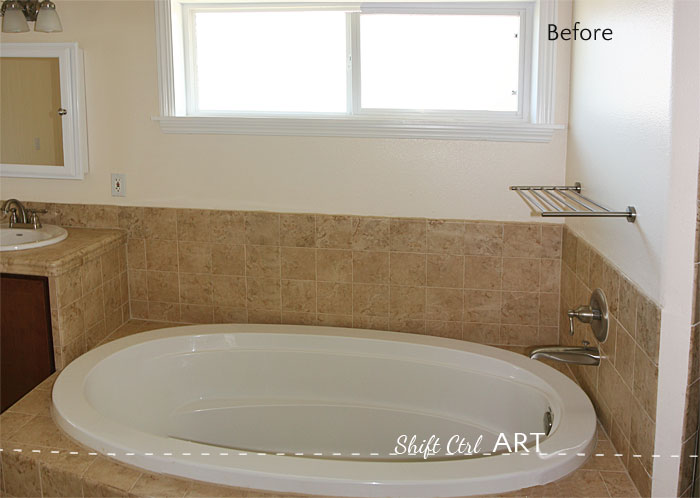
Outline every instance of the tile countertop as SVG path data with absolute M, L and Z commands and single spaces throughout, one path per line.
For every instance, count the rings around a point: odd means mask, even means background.
M 108 251 L 126 242 L 127 235 L 125 231 L 113 229 L 66 228 L 68 235 L 66 239 L 58 243 L 40 248 L 15 251 L 8 251 L 0 252 L 0 272 L 5 273 L 48 276 L 57 276 L 71 269 L 81 265 L 85 259 L 91 259 Z

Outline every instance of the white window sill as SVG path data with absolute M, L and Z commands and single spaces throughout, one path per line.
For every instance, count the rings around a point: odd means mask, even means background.
M 386 138 L 403 138 L 524 142 L 551 142 L 554 131 L 566 129 L 564 125 L 538 124 L 515 122 L 444 122 L 436 122 L 413 120 L 399 120 L 331 118 L 223 117 L 202 117 L 198 116 L 176 117 L 152 117 L 157 122 L 164 133 L 188 134 L 228 134 L 251 135 L 292 136 L 324 136 Z

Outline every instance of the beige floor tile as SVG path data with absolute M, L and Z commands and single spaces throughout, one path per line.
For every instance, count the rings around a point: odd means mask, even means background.
M 22 413 L 17 413 L 6 411 L 0 417 L 0 440 L 4 440 L 8 439 L 18 430 L 30 421 L 34 416 Z
M 615 456 L 616 450 L 610 441 L 604 440 L 599 440 L 593 454 L 581 468 L 586 470 L 617 471 L 624 472 L 625 468 L 620 457 Z
M 243 498 L 248 496 L 247 489 L 222 486 L 203 482 L 195 481 L 186 495 L 189 498 L 217 498 L 221 497 L 232 498 Z
M 15 443 L 68 450 L 80 450 L 81 448 L 62 433 L 50 417 L 40 416 L 36 416 L 13 434 L 9 439 L 10 443 Z
M 9 408 L 8 408 L 7 412 L 23 413 L 30 415 L 35 415 L 50 416 L 51 396 L 51 391 L 43 390 L 32 390 Z
M 111 487 L 125 492 L 130 490 L 142 474 L 140 471 L 111 460 L 101 457 L 97 457 L 92 463 L 85 473 L 85 478 L 90 481 Z
M 58 470 L 69 471 L 81 477 L 85 472 L 98 457 L 90 454 L 81 448 L 76 454 L 72 454 L 68 451 L 64 451 L 58 450 L 58 453 L 53 453 L 51 448 L 33 448 L 33 450 L 39 450 L 38 452 L 30 450 L 32 458 L 41 464 L 42 469 L 49 467 Z
M 640 496 L 634 484 L 626 472 L 599 472 L 609 493 L 612 498 L 619 498 L 638 497 Z
M 56 380 L 60 372 L 55 372 L 36 387 L 36 389 L 42 390 L 46 390 L 51 391 Z
M 609 496 L 603 480 L 598 471 L 588 470 L 577 470 L 568 476 L 558 481 L 542 486 L 531 488 L 525 490 L 527 497 L 570 497 L 593 498 L 608 498 Z
M 184 497 L 189 490 L 190 486 L 188 481 L 164 475 L 146 474 L 142 474 L 135 483 L 130 491 L 130 495 L 154 497 Z
M 125 498 L 129 496 L 128 492 L 111 487 L 89 479 L 84 479 L 82 482 L 82 494 L 84 498 Z
M 463 498 L 527 498 L 527 495 L 523 494 L 519 494 L 518 495 L 519 491 L 515 491 L 511 493 L 500 494 L 484 495 L 471 495 Z

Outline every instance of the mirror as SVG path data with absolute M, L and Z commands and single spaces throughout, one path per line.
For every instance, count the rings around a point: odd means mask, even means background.
M 62 121 L 60 113 L 61 102 L 58 58 L 48 58 L 0 57 L 0 162 L 6 164 L 63 166 Z
M 87 153 L 82 64 L 82 54 L 75 43 L 16 43 L 4 44 L 0 58 L 0 175 L 12 177 L 56 178 L 82 179 L 87 169 Z

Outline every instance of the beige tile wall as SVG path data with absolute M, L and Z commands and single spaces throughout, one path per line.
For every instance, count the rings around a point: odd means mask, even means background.
M 38 205 L 51 211 L 44 219 L 64 226 L 119 227 L 128 230 L 128 274 L 131 317 L 182 323 L 238 322 L 315 324 L 392 330 L 460 338 L 491 344 L 522 345 L 556 343 L 558 339 L 559 287 L 561 262 L 561 225 L 436 220 L 156 208 L 52 204 Z
M 691 497 L 693 482 L 693 474 L 697 459 L 689 455 L 697 455 L 699 450 L 696 445 L 698 434 L 698 414 L 700 399 L 700 369 L 698 365 L 700 361 L 700 351 L 699 323 L 697 323 L 697 310 L 696 313 L 696 322 L 692 328 L 690 364 L 686 397 L 686 408 L 683 435 L 683 442 L 681 454 L 681 463 L 679 481 L 678 495 L 684 497 Z
M 642 496 L 650 495 L 653 463 L 660 328 L 660 308 L 644 294 L 612 264 L 581 238 L 565 226 L 563 236 L 561 295 L 560 338 L 561 344 L 580 344 L 583 339 L 599 346 L 606 357 L 598 368 L 573 365 L 573 372 L 593 402 L 601 422 L 619 453 L 623 454 L 623 461 Z M 609 337 L 603 344 L 597 342 L 589 326 L 577 322 L 575 336 L 570 336 L 566 310 L 589 302 L 592 289 L 601 288 L 607 296 L 611 317 Z
M 55 361 L 57 370 L 64 368 L 75 358 L 96 346 L 104 338 L 123 324 L 129 318 L 126 246 L 123 245 L 85 261 L 82 265 L 56 277 L 49 277 L 49 284 L 51 315 Z

